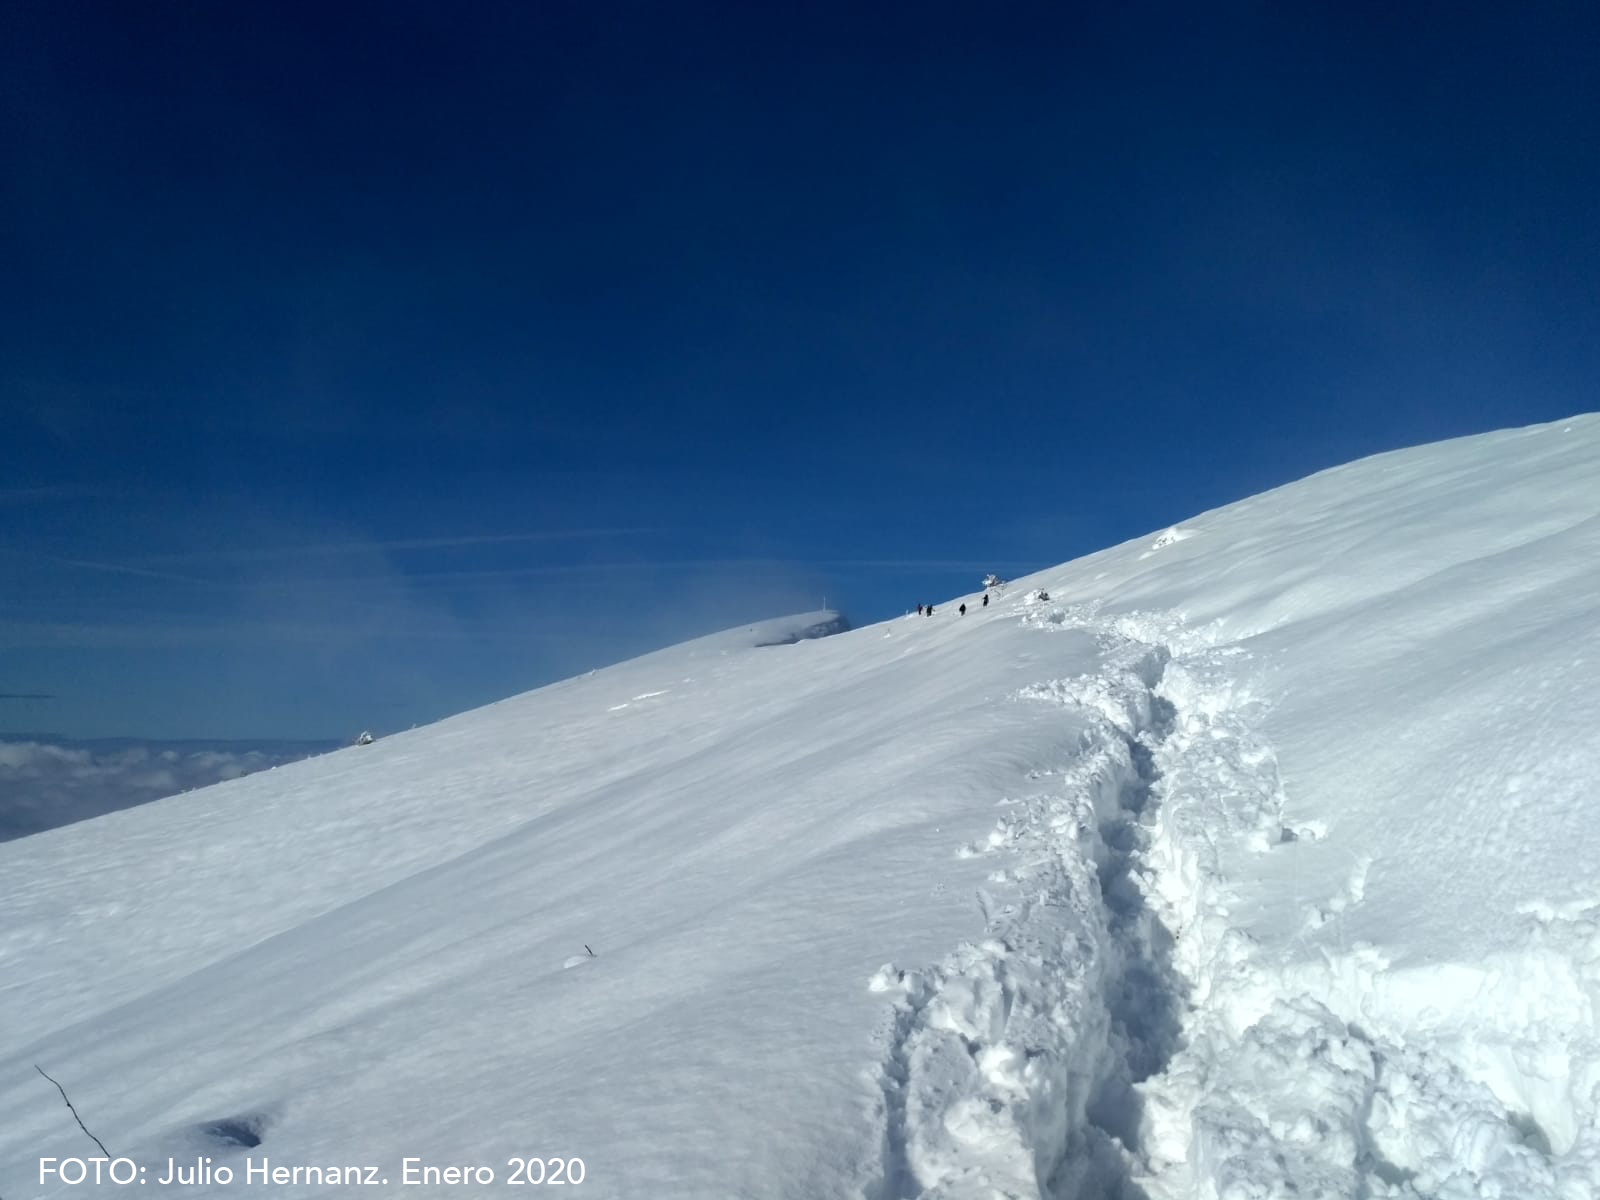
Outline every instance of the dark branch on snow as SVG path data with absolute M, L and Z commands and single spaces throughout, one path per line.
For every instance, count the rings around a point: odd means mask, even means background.
M 87 1129 L 61 1084 L 46 1073 L 35 1063 L 36 1071 L 57 1087 L 64 1101 L 82 1130 L 88 1136 L 93 1140 L 108 1159 L 113 1157 L 99 1138 Z

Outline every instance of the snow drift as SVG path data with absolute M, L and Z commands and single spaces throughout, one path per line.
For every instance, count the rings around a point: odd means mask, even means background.
M 341 1193 L 320 1167 L 368 1167 L 382 1194 L 493 1194 L 530 1160 L 582 1160 L 583 1191 L 604 1197 L 1591 1197 L 1600 1193 L 1600 846 L 1592 638 L 1600 593 L 1600 418 L 1588 417 L 1368 458 L 1005 586 L 986 609 L 948 597 L 936 614 L 790 643 L 819 617 L 699 640 L 388 739 L 0 846 L 0 1194 L 114 1194 L 40 1175 L 39 1161 L 97 1153 L 31 1064 L 62 1080 L 91 1130 L 144 1175 L 140 1194 L 232 1194 L 262 1163 L 305 1170 L 273 1195 Z M 489 1170 L 471 1188 L 407 1178 L 428 1165 Z M 203 1159 L 234 1182 L 162 1186 L 160 1177 Z

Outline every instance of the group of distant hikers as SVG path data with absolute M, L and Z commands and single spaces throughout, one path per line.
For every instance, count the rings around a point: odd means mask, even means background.
M 991 573 L 983 579 L 985 590 L 982 595 L 981 606 L 988 607 L 990 600 L 989 589 L 1005 590 L 1006 581 Z M 935 610 L 932 604 L 917 603 L 917 615 L 933 616 Z M 1050 600 L 1049 593 L 1041 588 L 1029 598 L 1041 602 Z M 964 602 L 959 605 L 958 611 L 960 615 L 965 616 L 968 607 Z
M 918 615 L 930 616 L 934 615 L 934 605 L 918 603 L 917 608 Z M 989 596 L 986 592 L 982 597 L 981 607 L 987 607 L 989 603 Z M 961 603 L 958 610 L 959 614 L 964 616 L 967 610 L 967 604 Z

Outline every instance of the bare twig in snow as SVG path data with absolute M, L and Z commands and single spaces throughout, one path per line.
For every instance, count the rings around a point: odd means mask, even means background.
M 108 1159 L 113 1157 L 99 1138 L 87 1129 L 61 1084 L 46 1073 L 35 1063 L 36 1071 L 57 1087 L 64 1101 L 82 1130 L 88 1136 L 94 1141 Z

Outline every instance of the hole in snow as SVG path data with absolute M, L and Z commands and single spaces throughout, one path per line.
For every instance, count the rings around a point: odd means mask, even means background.
M 1374 1150 L 1370 1150 L 1362 1161 L 1378 1179 L 1392 1188 L 1401 1188 L 1415 1178 L 1416 1172 L 1399 1166 L 1379 1154 Z
M 1526 1145 L 1548 1159 L 1553 1155 L 1552 1144 L 1547 1134 L 1530 1113 L 1510 1112 L 1507 1118 L 1509 1123 L 1519 1134 Z
M 265 1114 L 251 1113 L 223 1119 L 202 1126 L 201 1132 L 208 1138 L 228 1148 L 253 1148 L 260 1145 L 268 1122 Z

